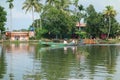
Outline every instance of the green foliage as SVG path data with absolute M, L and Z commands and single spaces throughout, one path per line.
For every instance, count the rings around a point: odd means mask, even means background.
M 86 30 L 89 35 L 89 36 L 93 36 L 94 34 L 94 37 L 98 36 L 100 34 L 97 32 L 101 32 L 99 30 L 100 25 L 101 21 L 100 23 L 101 19 L 100 17 L 101 17 L 95 10 L 93 5 L 89 5 L 89 7 L 87 9 L 87 19 L 86 17 L 87 25 L 87 29 Z
M 35 40 L 37 38 L 33 37 L 30 37 L 29 40 Z
M 46 0 L 46 3 L 50 5 L 55 5 L 57 1 L 58 0 Z
M 83 5 L 78 5 L 79 0 L 46 0 L 46 4 L 43 6 L 40 2 L 39 0 L 26 0 L 23 5 L 23 9 L 26 9 L 26 13 L 28 11 L 36 12 L 40 13 L 40 19 L 36 19 L 32 24 L 35 28 L 36 34 L 36 38 L 38 39 L 44 36 L 45 37 L 49 37 L 45 35 L 52 35 L 52 38 L 56 36 L 56 37 L 63 38 L 69 35 L 69 36 L 73 33 L 75 33 L 79 35 L 80 37 L 84 38 L 89 36 L 90 37 L 92 36 L 93 38 L 100 37 L 101 34 L 110 34 L 110 37 L 114 37 L 119 34 L 120 30 L 119 26 L 120 26 L 115 18 L 116 12 L 113 8 L 112 6 L 107 6 L 103 13 L 99 13 L 95 10 L 93 5 L 90 5 L 85 9 Z M 82 17 L 85 21 L 87 26 L 86 27 L 84 31 L 79 31 L 79 30 L 75 32 L 75 28 L 76 22 L 77 22 L 81 21 Z M 75 7 L 74 10 L 70 10 L 70 5 L 73 5 Z M 34 15 L 32 12 L 33 16 L 33 21 L 34 19 Z M 73 13 L 70 12 L 72 11 Z
M 43 6 L 40 2 L 39 4 L 39 0 L 26 0 L 23 4 L 22 10 L 23 9 L 25 9 L 27 11 L 25 12 L 32 11 L 32 19 L 34 23 L 34 12 L 37 12 L 38 13 L 42 10 Z
M 28 11 L 31 11 L 40 12 L 42 8 L 42 4 L 37 1 L 39 0 L 26 0 L 23 4 L 23 5 L 22 9 L 26 9 L 26 13 Z
M 9 4 L 9 9 L 12 9 L 14 7 L 13 2 L 15 0 L 7 0 L 7 1 Z
M 5 10 L 4 12 L 4 8 L 0 6 L 0 29 L 2 33 L 5 29 L 4 24 L 5 26 L 6 19 L 6 15 L 7 15 Z
M 108 31 L 107 40 L 109 37 L 109 35 L 111 31 L 111 26 L 112 26 L 111 22 L 112 18 L 114 18 L 116 16 L 116 12 L 113 8 L 113 6 L 106 6 L 106 10 L 102 13 L 106 16 L 105 17 L 108 21 Z
M 109 6 L 111 5 L 107 6 L 106 7 L 106 11 L 105 9 L 103 13 L 106 17 L 110 17 L 108 16 L 113 17 L 117 14 L 113 7 L 114 6 Z
M 117 14 L 112 14 L 116 12 L 115 10 L 107 9 L 105 13 L 105 10 L 104 13 L 97 13 L 95 10 L 93 5 L 91 5 L 87 8 L 86 12 L 87 10 L 87 15 L 86 19 L 87 25 L 87 29 L 86 30 L 89 35 L 89 36 L 96 37 L 100 37 L 101 34 L 108 34 L 109 36 L 109 33 L 111 37 L 115 37 L 115 36 L 117 33 L 117 31 L 120 32 L 118 31 L 119 29 L 118 25 L 119 27 L 119 25 L 115 18 L 115 15 Z M 108 16 L 109 15 L 110 17 L 110 13 L 111 15 L 110 20 Z M 111 11 L 108 11 L 109 10 Z
M 37 28 L 36 31 L 36 37 L 37 39 L 41 39 L 43 35 L 43 34 L 47 33 L 47 30 L 41 28 Z
M 79 34 L 79 37 L 83 39 L 87 37 L 87 33 L 84 31 L 78 30 L 75 32 L 78 36 Z
M 75 24 L 75 18 L 73 16 L 69 15 L 68 15 L 60 10 L 56 9 L 58 8 L 50 7 L 51 8 L 47 9 L 47 11 L 42 14 L 42 21 L 45 29 L 47 29 L 49 33 L 50 31 L 50 33 L 55 35 L 64 34 L 68 34 L 71 30 L 72 28 Z
M 112 18 L 111 20 L 111 24 L 110 35 L 108 36 L 115 38 L 117 35 L 118 34 L 120 33 L 118 31 L 120 30 L 120 26 L 118 22 L 117 22 L 115 18 Z

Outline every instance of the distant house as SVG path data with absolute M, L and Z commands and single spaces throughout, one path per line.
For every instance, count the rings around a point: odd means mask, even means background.
M 76 27 L 86 27 L 86 24 L 84 23 L 77 22 L 76 25 Z
M 86 26 L 86 24 L 84 23 L 77 22 L 76 25 L 76 27 L 80 30 L 84 31 L 84 30 Z
M 29 31 L 31 32 L 18 32 L 20 31 L 16 32 L 18 31 L 14 32 L 11 32 L 7 31 L 6 33 L 6 37 L 13 41 L 16 40 L 22 41 L 26 41 L 29 40 L 29 37 L 34 36 L 34 32 Z

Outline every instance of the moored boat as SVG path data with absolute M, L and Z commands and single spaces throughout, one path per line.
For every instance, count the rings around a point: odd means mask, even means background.
M 66 44 L 62 43 L 50 42 L 41 41 L 39 42 L 41 45 L 48 46 L 76 46 L 77 44 L 70 42 L 72 43 L 68 43 Z

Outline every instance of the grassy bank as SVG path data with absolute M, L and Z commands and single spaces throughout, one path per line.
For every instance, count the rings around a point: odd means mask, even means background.
M 37 44 L 39 43 L 39 40 L 33 40 L 23 41 L 15 40 L 17 41 L 4 40 L 0 40 L 0 43 L 6 44 L 13 43 L 18 43 L 16 44 L 20 43 L 24 43 Z M 120 40 L 118 39 L 110 39 L 106 40 L 98 39 L 97 42 L 101 44 L 113 44 L 120 43 Z M 52 39 L 54 40 L 46 39 L 42 39 L 40 40 L 47 41 L 59 42 L 63 42 L 63 40 L 59 39 L 56 40 Z M 71 42 L 72 39 L 68 39 L 70 40 L 66 40 L 69 42 Z M 80 42 L 79 41 L 79 40 L 76 39 L 76 41 Z
M 102 44 L 115 44 L 120 43 L 120 40 L 118 39 L 114 39 L 102 40 L 101 39 L 97 41 Z

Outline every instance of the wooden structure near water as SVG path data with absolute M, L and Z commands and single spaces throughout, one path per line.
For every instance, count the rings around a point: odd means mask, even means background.
M 83 42 L 85 44 L 96 44 L 97 43 L 95 39 L 84 39 Z

